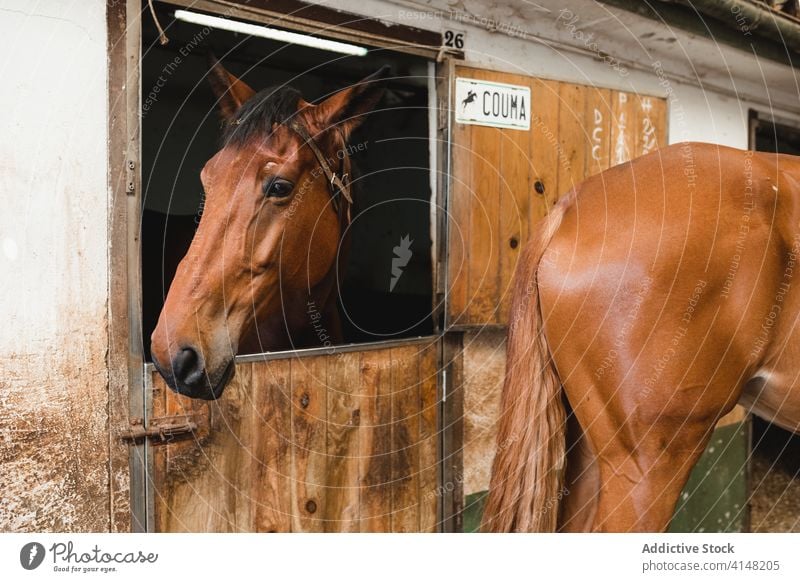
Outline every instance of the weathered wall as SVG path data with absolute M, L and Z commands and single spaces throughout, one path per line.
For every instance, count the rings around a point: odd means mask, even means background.
M 106 350 L 107 346 L 107 71 L 105 2 L 98 0 L 75 2 L 9 0 L 0 9 L 0 36 L 6 46 L 0 104 L 4 120 L 0 143 L 0 268 L 0 322 L 0 492 L 0 531 L 66 531 L 107 530 L 109 525 L 107 394 Z
M 611 6 L 585 0 L 540 0 L 536 2 L 467 0 L 360 0 L 357 11 L 374 18 L 435 31 L 452 29 L 466 32 L 465 52 L 467 64 L 513 73 L 667 97 L 672 92 L 671 109 L 682 109 L 686 124 L 671 116 L 670 143 L 685 140 L 705 141 L 743 148 L 747 146 L 747 115 L 749 106 L 798 120 L 796 76 L 790 67 L 773 61 L 753 58 L 748 38 L 743 36 L 741 46 L 736 47 L 678 29 Z M 350 12 L 354 11 L 352 0 L 329 0 L 326 4 Z
M 494 328 L 484 328 L 476 331 L 465 333 L 463 341 L 464 415 L 464 462 L 463 487 L 465 495 L 488 490 L 492 463 L 496 446 L 496 421 L 499 415 L 500 398 L 505 374 L 506 346 L 506 329 Z

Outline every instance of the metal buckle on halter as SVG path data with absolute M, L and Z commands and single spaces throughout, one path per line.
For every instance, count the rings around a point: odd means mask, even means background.
M 350 194 L 349 189 L 345 180 L 347 179 L 348 175 L 347 173 L 343 174 L 340 179 L 336 172 L 332 172 L 330 183 L 333 190 L 334 186 L 338 191 L 347 200 L 349 204 L 354 204 Z
M 325 174 L 330 176 L 330 188 L 334 197 L 333 201 L 335 208 L 338 204 L 335 198 L 336 189 L 338 190 L 351 206 L 353 203 L 346 181 L 348 174 L 343 174 L 341 178 L 331 169 L 326 160 L 324 155 L 315 142 L 302 125 L 299 124 L 295 119 L 289 123 L 289 127 L 295 131 L 312 151 L 317 159 L 320 166 Z M 349 207 L 347 213 L 349 219 Z

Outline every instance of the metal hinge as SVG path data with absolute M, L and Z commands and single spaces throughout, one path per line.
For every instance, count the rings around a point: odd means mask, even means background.
M 126 165 L 126 191 L 128 195 L 135 195 L 135 161 L 129 160 Z
M 192 435 L 198 428 L 191 416 L 171 416 L 151 419 L 149 425 L 145 427 L 142 419 L 138 418 L 131 421 L 130 426 L 121 430 L 118 435 L 121 440 L 130 444 L 148 440 L 155 445 L 166 444 Z

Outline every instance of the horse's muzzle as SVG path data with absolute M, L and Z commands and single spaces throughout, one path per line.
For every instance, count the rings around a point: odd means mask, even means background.
M 225 366 L 221 366 L 217 371 L 209 373 L 205 368 L 202 356 L 193 347 L 184 347 L 179 350 L 167 367 L 158 361 L 155 354 L 151 354 L 154 365 L 169 387 L 177 393 L 187 397 L 205 400 L 215 400 L 221 396 L 225 387 L 235 373 L 235 365 L 232 357 Z

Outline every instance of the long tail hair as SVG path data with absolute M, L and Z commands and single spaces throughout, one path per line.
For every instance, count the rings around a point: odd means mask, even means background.
M 562 220 L 567 201 L 563 199 L 539 225 L 531 240 L 527 244 L 517 266 L 511 316 L 508 333 L 506 377 L 502 394 L 496 453 L 493 464 L 489 493 L 483 515 L 481 530 L 487 532 L 554 532 L 557 526 L 558 506 L 564 479 L 566 427 L 561 383 L 551 359 L 549 348 L 543 330 L 543 320 L 539 302 L 537 272 L 544 253 Z

